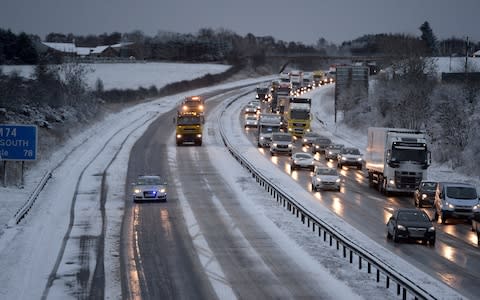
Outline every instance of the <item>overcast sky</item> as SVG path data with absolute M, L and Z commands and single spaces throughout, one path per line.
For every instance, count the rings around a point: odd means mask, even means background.
M 278 40 L 302 42 L 308 45 L 313 44 L 321 37 L 338 44 L 367 34 L 384 33 L 404 33 L 420 36 L 419 26 L 427 20 L 438 39 L 453 37 L 464 38 L 468 36 L 471 40 L 480 41 L 480 0 L 295 0 L 150 0 L 0 0 L 0 29 L 10 29 L 16 33 L 23 31 L 36 34 L 43 38 L 50 32 L 72 33 L 79 35 L 109 33 L 116 31 L 123 33 L 139 29 L 151 37 L 159 31 L 169 31 L 183 33 L 197 33 L 200 28 L 227 29 L 242 35 L 249 33 L 259 36 L 272 36 Z

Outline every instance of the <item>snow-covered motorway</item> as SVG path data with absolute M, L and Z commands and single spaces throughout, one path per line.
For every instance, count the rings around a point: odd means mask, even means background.
M 419 261 L 432 254 L 431 263 L 452 260 L 450 281 L 444 280 L 466 297 L 475 298 L 474 290 L 464 289 L 459 282 L 451 280 L 458 276 L 478 281 L 478 270 L 467 270 L 465 257 L 478 260 L 478 250 L 465 240 L 455 243 L 449 253 L 438 249 L 449 240 L 442 238 L 434 248 L 413 244 L 391 245 L 384 240 L 385 206 L 409 205 L 406 199 L 385 197 L 367 189 L 361 172 L 345 170 L 347 181 L 341 193 L 312 193 L 308 189 L 306 172 L 288 173 L 284 158 L 271 158 L 261 153 L 244 131 L 240 120 L 241 106 L 253 98 L 252 92 L 225 109 L 225 103 L 254 88 L 218 91 L 253 83 L 259 80 L 250 80 L 168 97 L 127 109 L 86 131 L 63 154 L 65 158 L 54 164 L 53 176 L 22 226 L 7 228 L 0 240 L 2 263 L 0 294 L 4 299 L 29 299 L 42 297 L 48 299 L 83 298 L 209 298 L 329 298 L 350 299 L 354 298 L 381 299 L 397 297 L 395 287 L 385 288 L 385 279 L 375 283 L 374 276 L 351 265 L 275 201 L 227 152 L 217 129 L 222 126 L 231 142 L 251 160 L 266 176 L 276 181 L 318 216 L 372 251 L 410 279 L 418 282 L 438 298 L 458 299 L 460 295 L 437 279 L 442 269 L 424 268 Z M 204 145 L 200 147 L 175 147 L 172 114 L 176 104 L 184 96 L 192 93 L 208 95 Z M 165 203 L 131 203 L 130 198 L 130 183 L 137 174 L 167 174 L 169 183 L 169 201 Z M 327 120 L 321 113 L 331 98 L 331 86 L 312 91 L 315 113 L 319 119 Z M 338 131 L 334 136 L 353 143 L 357 140 Z M 317 129 L 328 130 L 316 122 Z M 421 254 L 419 259 L 407 256 Z
M 387 263 L 391 263 L 407 274 L 409 268 L 418 268 L 427 274 L 437 278 L 455 289 L 466 297 L 474 299 L 478 297 L 476 284 L 480 278 L 479 269 L 470 267 L 480 265 L 480 256 L 475 235 L 470 230 L 470 225 L 460 220 L 449 225 L 437 224 L 437 243 L 435 247 L 430 247 L 414 243 L 402 243 L 398 244 L 388 241 L 386 237 L 385 225 L 394 208 L 401 207 L 413 207 L 412 197 L 408 195 L 397 195 L 393 197 L 387 197 L 369 188 L 365 171 L 344 168 L 340 171 L 345 180 L 341 192 L 311 192 L 310 183 L 310 171 L 298 171 L 290 172 L 288 157 L 270 157 L 268 150 L 258 149 L 257 153 L 262 155 L 263 160 L 269 160 L 271 165 L 276 165 L 277 173 L 282 173 L 298 183 L 298 188 L 310 192 L 311 196 L 301 199 L 309 204 L 313 204 L 314 212 L 319 206 L 327 207 L 338 216 L 370 238 L 370 242 L 364 240 L 359 243 L 370 244 L 374 249 L 378 245 L 396 254 L 398 258 L 392 254 L 384 253 L 384 258 Z M 333 108 L 332 87 L 325 87 L 312 92 L 308 96 L 313 97 L 312 106 L 316 121 L 313 126 L 315 131 L 331 137 L 335 142 L 358 147 L 363 151 L 366 147 L 363 143 L 365 138 L 332 125 L 332 115 L 328 115 L 329 108 Z M 256 148 L 255 134 L 250 132 L 247 139 L 235 146 L 246 152 L 248 147 Z M 323 165 L 335 166 L 335 162 L 327 162 L 317 154 L 318 164 Z M 308 148 L 302 148 L 298 141 L 295 151 L 309 151 Z M 410 267 L 396 260 L 404 259 L 410 263 Z M 237 117 L 236 122 L 241 123 L 243 116 Z M 342 230 L 349 231 L 350 226 L 346 226 Z M 429 214 L 434 215 L 430 209 L 425 209 Z M 255 163 L 259 164 L 258 158 L 253 158 Z M 269 177 L 278 178 L 272 172 Z M 379 249 L 374 251 L 382 254 L 383 250 Z M 238 128 L 237 133 L 243 131 L 243 128 Z M 420 278 L 413 281 L 423 282 Z M 437 177 L 438 173 L 430 176 Z M 354 235 L 353 239 L 359 238 Z M 330 122 L 330 126 L 325 125 Z M 375 244 L 370 243 L 375 240 Z

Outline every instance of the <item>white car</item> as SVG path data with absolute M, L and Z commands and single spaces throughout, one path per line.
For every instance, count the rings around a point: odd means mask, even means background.
M 248 105 L 250 105 L 255 106 L 258 111 L 262 110 L 261 109 L 261 102 L 258 100 L 253 100 L 249 102 Z
M 258 119 L 256 115 L 252 115 L 248 114 L 247 116 L 246 114 L 244 125 L 245 128 L 251 127 L 255 127 L 255 129 L 258 125 Z
M 311 179 L 311 183 L 312 191 L 317 191 L 321 189 L 326 190 L 328 189 L 340 191 L 341 178 L 336 168 L 323 167 L 317 166 Z
M 315 163 L 313 155 L 309 153 L 303 152 L 299 152 L 295 153 L 291 156 L 290 161 L 291 171 L 295 170 L 296 169 L 303 169 L 301 168 L 309 169 L 313 172 L 315 167 Z
M 141 175 L 143 176 L 138 176 L 137 180 L 133 183 L 132 196 L 134 202 L 143 201 L 160 201 L 167 202 L 167 185 L 166 181 L 163 181 L 160 176 L 152 175 Z
M 271 156 L 273 156 L 279 154 L 287 154 L 290 156 L 292 155 L 293 143 L 293 138 L 291 134 L 282 132 L 276 132 L 272 134 L 270 146 L 270 152 Z
M 244 113 L 247 114 L 256 114 L 257 110 L 257 106 L 253 104 L 247 104 L 244 109 Z

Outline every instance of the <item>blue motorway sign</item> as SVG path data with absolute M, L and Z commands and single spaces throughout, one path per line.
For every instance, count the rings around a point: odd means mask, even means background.
M 38 139 L 37 134 L 37 125 L 4 124 L 0 124 L 0 160 L 29 161 L 36 160 L 37 148 L 37 143 Z

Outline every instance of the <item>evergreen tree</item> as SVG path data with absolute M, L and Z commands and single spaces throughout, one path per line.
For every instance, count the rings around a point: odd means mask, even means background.
M 19 62 L 27 64 L 36 64 L 38 61 L 38 55 L 36 50 L 31 40 L 26 33 L 22 32 L 18 37 L 17 39 L 16 48 L 16 55 L 18 58 Z
M 424 41 L 427 49 L 427 54 L 432 55 L 438 54 L 437 53 L 437 40 L 431 28 L 429 23 L 426 21 L 420 26 L 419 30 L 420 29 L 422 33 L 421 38 L 422 41 Z

